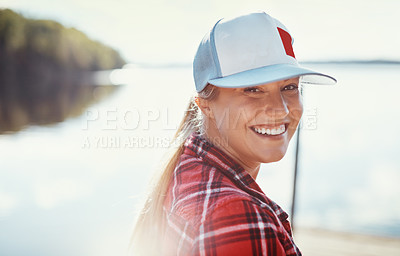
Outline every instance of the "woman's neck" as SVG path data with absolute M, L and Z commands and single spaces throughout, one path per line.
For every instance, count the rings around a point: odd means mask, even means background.
M 239 164 L 244 168 L 246 172 L 248 172 L 251 177 L 255 180 L 259 172 L 260 167 L 260 163 L 254 163 L 250 164 L 243 161 L 232 152 L 231 151 L 228 143 L 224 143 L 224 140 L 219 137 L 221 136 L 213 136 L 209 134 L 207 132 L 203 135 L 207 140 L 215 146 L 216 146 L 235 161 Z

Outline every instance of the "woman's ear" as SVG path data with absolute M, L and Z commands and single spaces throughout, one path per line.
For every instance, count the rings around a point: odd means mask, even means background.
M 213 114 L 211 109 L 210 102 L 209 100 L 198 97 L 195 97 L 195 101 L 197 105 L 201 110 L 203 114 L 209 118 L 213 118 Z

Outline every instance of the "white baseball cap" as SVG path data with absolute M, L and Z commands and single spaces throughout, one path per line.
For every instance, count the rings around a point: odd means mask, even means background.
M 193 64 L 193 73 L 197 92 L 202 91 L 208 83 L 219 87 L 236 88 L 259 85 L 301 76 L 303 83 L 318 84 L 336 84 L 336 79 L 328 75 L 313 71 L 299 66 L 294 54 L 292 47 L 293 41 L 292 37 L 284 25 L 274 18 L 263 12 L 256 12 L 230 19 L 222 19 L 218 21 L 210 32 L 205 35 L 198 48 Z

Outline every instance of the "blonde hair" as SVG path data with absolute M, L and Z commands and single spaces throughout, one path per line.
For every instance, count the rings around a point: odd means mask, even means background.
M 166 196 L 168 187 L 174 171 L 184 150 L 184 144 L 186 140 L 192 133 L 204 134 L 204 119 L 199 108 L 196 103 L 194 98 L 191 98 L 184 116 L 174 137 L 173 141 L 179 143 L 177 148 L 165 166 L 163 170 L 153 186 L 145 202 L 143 207 L 138 216 L 131 239 L 130 250 L 135 256 L 142 256 L 161 255 L 160 250 L 162 246 L 163 238 L 165 232 L 163 222 L 163 208 L 164 200 Z M 218 91 L 215 86 L 208 84 L 202 91 L 198 93 L 198 97 L 207 100 L 211 100 L 216 97 Z

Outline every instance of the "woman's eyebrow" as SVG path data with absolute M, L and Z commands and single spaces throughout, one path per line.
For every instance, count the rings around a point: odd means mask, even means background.
M 292 78 L 288 78 L 290 79 L 282 80 L 285 82 L 293 80 L 294 81 L 299 82 L 299 79 Z
M 290 78 L 289 80 L 285 80 L 282 85 L 298 84 L 300 84 L 300 81 L 298 80 L 294 80 L 290 81 Z

